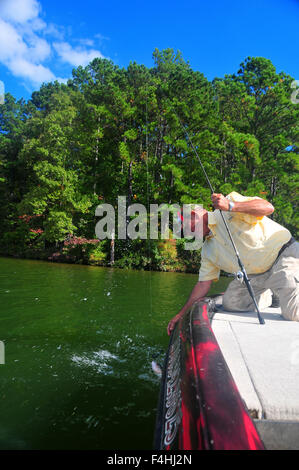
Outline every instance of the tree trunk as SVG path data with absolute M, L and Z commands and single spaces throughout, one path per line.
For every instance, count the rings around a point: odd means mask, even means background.
M 133 163 L 134 162 L 130 161 L 128 171 L 128 190 L 127 203 L 127 207 L 130 206 L 131 202 L 133 198 L 132 181 L 132 167 Z M 126 223 L 128 227 L 128 223 L 129 225 L 130 219 L 128 215 L 126 218 Z
M 132 169 L 133 163 L 131 160 L 129 164 L 128 175 L 128 205 L 130 205 L 133 197 L 132 182 Z
M 113 265 L 115 260 L 115 235 L 114 230 L 112 233 L 112 237 L 110 245 L 110 265 Z

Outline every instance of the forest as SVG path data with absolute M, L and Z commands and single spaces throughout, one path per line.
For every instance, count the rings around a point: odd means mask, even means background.
M 0 110 L 0 255 L 7 256 L 126 268 L 197 272 L 200 264 L 200 251 L 185 251 L 182 240 L 117 240 L 97 240 L 95 234 L 96 218 L 94 209 L 103 202 L 117 206 L 117 196 L 126 196 L 128 205 L 137 202 L 147 207 L 151 204 L 198 203 L 212 211 L 209 187 L 184 131 L 190 135 L 215 190 L 226 195 L 233 190 L 245 195 L 264 197 L 275 206 L 274 220 L 288 228 L 294 237 L 298 237 L 298 165 L 299 143 L 298 125 L 299 105 L 291 100 L 293 77 L 283 72 L 278 73 L 269 59 L 261 57 L 247 57 L 235 73 L 209 81 L 200 71 L 194 71 L 179 51 L 168 49 L 160 51 L 156 49 L 153 54 L 153 68 L 131 62 L 127 68 L 121 68 L 108 59 L 94 59 L 88 66 L 75 68 L 67 84 L 55 82 L 44 84 L 27 99 L 16 100 L 9 92 Z

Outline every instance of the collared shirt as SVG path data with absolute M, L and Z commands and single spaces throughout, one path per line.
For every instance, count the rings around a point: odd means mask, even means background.
M 248 274 L 256 274 L 265 272 L 271 267 L 275 260 L 281 247 L 291 239 L 291 233 L 287 229 L 266 216 L 258 217 L 252 215 L 239 212 L 232 212 L 224 211 L 223 214 L 229 226 L 232 236 L 242 261 Z M 208 212 L 208 225 L 210 229 L 210 233 L 206 238 L 203 244 L 201 255 L 201 265 L 199 273 L 199 281 L 218 280 L 221 270 L 231 274 L 240 270 L 237 260 L 236 255 L 224 224 L 219 209 L 213 212 Z M 255 197 L 246 197 L 232 191 L 227 197 L 232 201 L 239 202 L 248 201 L 261 198 Z

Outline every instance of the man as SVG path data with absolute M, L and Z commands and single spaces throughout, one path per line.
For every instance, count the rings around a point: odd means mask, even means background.
M 239 271 L 237 259 L 219 211 L 222 210 L 227 221 L 242 261 L 248 274 L 259 306 L 264 293 L 269 289 L 278 296 L 283 316 L 288 320 L 299 321 L 299 245 L 288 230 L 275 222 L 267 216 L 274 212 L 274 207 L 266 200 L 256 197 L 245 197 L 233 191 L 226 198 L 221 194 L 212 194 L 212 200 L 215 211 L 210 213 L 205 210 L 196 215 L 191 226 L 192 232 L 196 223 L 202 223 L 205 240 L 202 249 L 202 256 L 198 282 L 193 289 L 187 302 L 176 316 L 169 322 L 167 330 L 169 335 L 176 323 L 185 313 L 195 301 L 203 299 L 207 294 L 213 281 L 217 281 L 221 270 L 230 273 Z M 228 287 L 223 297 L 223 306 L 225 310 L 245 311 L 254 310 L 254 305 L 245 285 L 234 279 Z

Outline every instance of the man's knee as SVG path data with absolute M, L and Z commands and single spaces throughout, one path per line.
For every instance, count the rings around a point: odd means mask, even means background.
M 299 321 L 299 284 L 297 276 L 290 276 L 285 283 L 285 286 L 278 290 L 278 294 L 280 302 L 282 315 L 285 319 L 293 321 Z
M 246 311 L 250 310 L 251 299 L 249 295 L 245 286 L 241 284 L 237 280 L 233 280 L 228 287 L 224 293 L 222 301 L 222 305 L 225 310 L 230 311 Z
M 292 311 L 288 310 L 284 310 L 282 311 L 282 315 L 286 320 L 293 321 L 299 321 L 299 313 L 298 309 Z
M 271 306 L 272 302 L 272 293 L 270 289 L 267 289 L 258 296 L 257 297 L 257 301 L 259 309 L 263 309 Z
M 230 311 L 250 311 L 255 310 L 255 306 L 253 301 L 251 297 L 245 284 L 240 284 L 240 282 L 234 279 L 230 284 L 224 294 L 222 304 L 224 309 Z M 272 293 L 270 289 L 266 289 L 262 290 L 255 287 L 257 286 L 252 285 L 254 292 L 256 295 L 256 299 L 259 309 L 263 309 L 269 307 L 272 302 Z
M 292 321 L 299 321 L 299 301 L 298 296 L 294 296 L 296 297 L 290 299 L 286 302 L 281 300 L 280 302 L 281 304 L 281 308 L 282 316 L 286 319 Z

